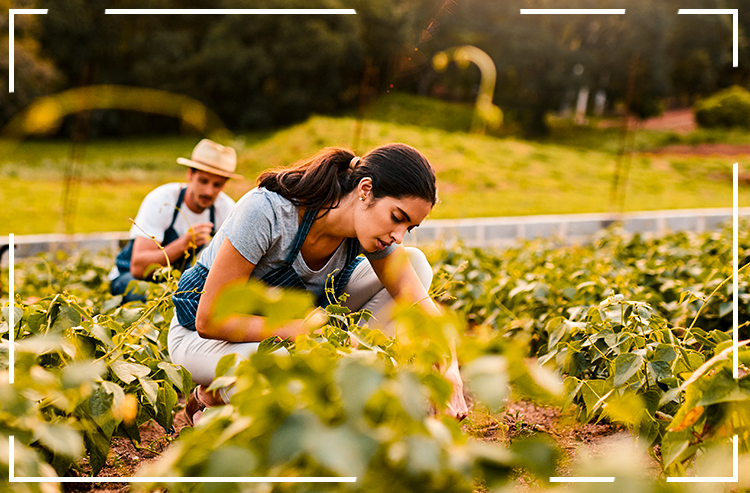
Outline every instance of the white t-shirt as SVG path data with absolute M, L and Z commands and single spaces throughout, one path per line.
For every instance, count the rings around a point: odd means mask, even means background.
M 164 239 L 164 234 L 172 222 L 176 205 L 180 192 L 187 184 L 181 183 L 168 183 L 153 190 L 144 198 L 135 219 L 135 223 L 131 228 L 129 234 L 131 239 L 138 237 L 153 237 L 161 243 Z M 186 234 L 191 226 L 199 223 L 210 222 L 210 210 L 207 209 L 200 213 L 196 213 L 190 210 L 184 199 L 173 227 L 179 238 Z M 222 191 L 218 195 L 214 203 L 215 213 L 214 231 L 217 231 L 227 218 L 236 202 Z M 115 265 L 108 275 L 110 280 L 116 279 L 120 273 Z
M 164 238 L 164 234 L 170 225 L 175 212 L 175 208 L 180 192 L 186 185 L 182 183 L 169 183 L 158 187 L 149 193 L 142 202 L 135 220 L 135 224 L 130 229 L 130 238 L 153 236 L 160 244 Z M 210 222 L 210 210 L 206 209 L 200 213 L 196 213 L 190 210 L 183 198 L 183 203 L 173 226 L 179 237 L 187 234 L 191 226 L 200 223 Z M 222 191 L 218 195 L 214 203 L 215 213 L 214 231 L 217 231 L 226 219 L 235 203 L 231 198 Z

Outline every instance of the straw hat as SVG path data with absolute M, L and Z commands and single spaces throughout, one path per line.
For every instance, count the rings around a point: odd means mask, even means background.
M 235 173 L 237 162 L 237 157 L 236 152 L 233 148 L 220 145 L 208 139 L 202 139 L 196 146 L 193 151 L 190 160 L 180 157 L 176 159 L 179 164 L 229 178 L 243 179 L 243 176 Z

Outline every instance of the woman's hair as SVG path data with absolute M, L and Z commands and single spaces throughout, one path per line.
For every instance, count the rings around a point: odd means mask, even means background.
M 392 143 L 374 149 L 366 154 L 359 161 L 353 161 L 355 155 L 351 150 L 338 147 L 324 148 L 309 159 L 300 161 L 289 167 L 266 171 L 258 177 L 258 185 L 280 194 L 295 204 L 309 209 L 328 210 L 338 207 L 343 197 L 352 191 L 364 177 L 372 178 L 372 196 L 377 199 L 388 196 L 396 198 L 413 197 L 422 198 L 434 206 L 437 201 L 436 183 L 434 170 L 425 157 L 413 147 L 398 143 Z

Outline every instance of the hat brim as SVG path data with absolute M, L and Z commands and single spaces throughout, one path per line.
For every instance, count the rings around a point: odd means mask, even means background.
M 234 179 L 243 180 L 245 176 L 238 174 L 218 169 L 214 167 L 184 158 L 180 157 L 177 159 L 177 163 L 186 166 L 203 171 L 213 174 L 225 177 Z

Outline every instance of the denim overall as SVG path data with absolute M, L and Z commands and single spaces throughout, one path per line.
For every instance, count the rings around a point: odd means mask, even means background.
M 180 279 L 176 293 L 172 297 L 175 308 L 175 313 L 180 324 L 190 330 L 195 330 L 195 319 L 200 298 L 209 270 L 204 266 L 198 263 L 185 272 Z M 268 285 L 278 287 L 285 287 L 306 289 L 304 282 L 294 270 L 293 265 L 294 261 L 298 255 L 318 212 L 317 210 L 308 210 L 304 215 L 291 249 L 282 265 L 269 272 L 260 279 Z M 334 291 L 337 297 L 341 295 L 355 268 L 364 257 L 359 256 L 359 241 L 355 238 L 346 238 L 346 255 L 345 266 L 339 275 L 334 277 Z M 324 307 L 329 304 L 325 294 L 317 301 L 318 305 Z
M 130 272 L 130 267 L 132 255 L 134 239 L 130 239 L 124 248 L 118 255 L 115 261 L 116 266 L 119 272 L 119 276 L 113 280 L 110 288 L 112 295 L 123 294 L 129 282 L 134 279 Z M 175 223 L 183 203 L 187 188 L 186 187 L 181 189 L 176 205 L 172 220 L 169 226 L 165 231 L 161 245 L 165 246 L 178 239 L 179 235 L 174 228 Z M 191 265 L 195 252 L 190 252 L 189 256 L 182 259 L 182 265 L 173 265 L 172 267 L 183 271 Z M 215 233 L 215 208 L 213 203 L 209 209 L 210 221 L 214 226 L 211 232 L 212 237 Z M 135 300 L 144 301 L 147 297 L 130 293 L 123 300 L 123 302 Z

